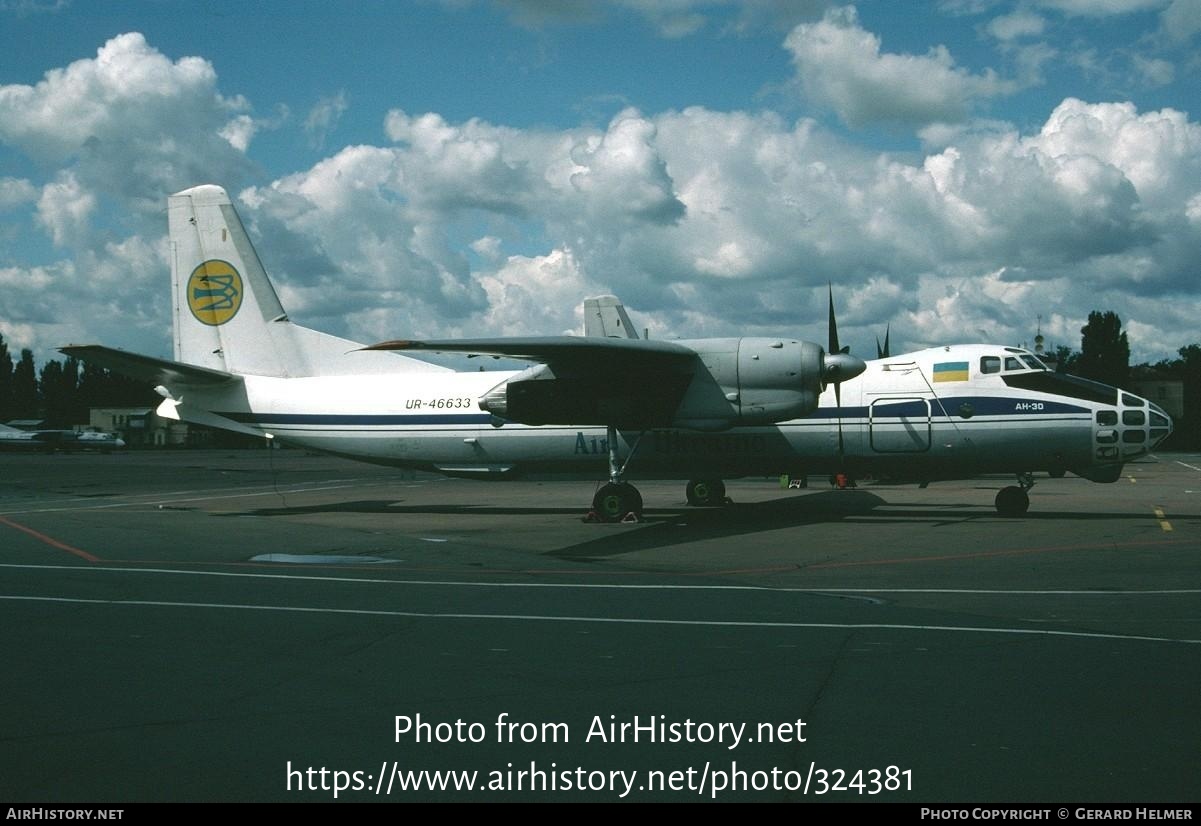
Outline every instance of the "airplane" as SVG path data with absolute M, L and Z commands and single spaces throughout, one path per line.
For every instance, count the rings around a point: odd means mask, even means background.
M 54 430 L 42 429 L 30 431 L 21 430 L 0 424 L 0 451 L 39 451 L 49 453 L 56 451 L 89 450 L 97 450 L 105 453 L 125 448 L 126 443 L 114 434 L 90 431 Z
M 1160 407 L 1121 389 L 1050 371 L 1026 349 L 989 344 L 947 345 L 891 357 L 879 346 L 877 359 L 864 362 L 839 345 L 831 288 L 828 347 L 791 337 L 652 340 L 638 336 L 621 302 L 611 295 L 585 299 L 584 336 L 387 341 L 367 346 L 300 326 L 289 319 L 227 193 L 217 185 L 200 185 L 168 197 L 174 320 L 174 359 L 156 358 L 99 345 L 71 345 L 61 352 L 157 385 L 160 416 L 220 428 L 363 461 L 479 479 L 603 477 L 588 513 L 599 521 L 640 518 L 644 503 L 631 479 L 683 479 L 689 505 L 725 504 L 725 478 L 825 473 L 845 478 L 890 477 L 923 482 L 1013 473 L 1019 482 L 998 492 L 994 507 L 1004 516 L 1026 513 L 1034 472 L 1072 473 L 1096 482 L 1116 482 L 1125 463 L 1147 454 L 1172 431 L 1172 421 Z M 461 372 L 412 357 L 424 353 L 451 353 L 531 361 L 525 370 Z

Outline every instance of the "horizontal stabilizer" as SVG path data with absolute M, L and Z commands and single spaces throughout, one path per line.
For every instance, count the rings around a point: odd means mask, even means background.
M 138 354 L 98 345 L 71 345 L 58 349 L 62 353 L 142 381 L 150 382 L 156 385 L 168 385 L 215 386 L 238 380 L 238 376 L 222 371 Z
M 261 438 L 266 434 L 231 419 L 174 399 L 164 399 L 156 410 L 156 414 L 161 418 L 176 421 L 183 421 L 188 423 L 217 429 L 221 429 Z

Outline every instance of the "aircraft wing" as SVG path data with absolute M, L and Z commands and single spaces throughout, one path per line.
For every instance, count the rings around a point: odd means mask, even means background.
M 70 345 L 58 349 L 63 353 L 117 372 L 135 379 L 169 386 L 178 384 L 201 385 L 218 385 L 237 380 L 236 375 L 222 371 L 138 354 L 99 345 Z
M 558 336 L 554 337 L 436 340 L 399 340 L 370 345 L 366 350 L 394 350 L 476 354 L 533 361 L 539 363 L 495 387 L 481 401 L 481 407 L 504 419 L 532 425 L 553 424 L 605 424 L 641 428 L 666 425 L 673 420 L 700 361 L 696 350 L 669 341 L 620 338 Z
M 553 336 L 549 337 L 512 337 L 489 339 L 405 340 L 388 341 L 368 346 L 364 350 L 418 350 L 437 353 L 465 353 L 519 359 L 557 365 L 573 365 L 581 368 L 678 370 L 683 369 L 690 373 L 696 354 L 692 349 L 669 341 L 620 338 Z

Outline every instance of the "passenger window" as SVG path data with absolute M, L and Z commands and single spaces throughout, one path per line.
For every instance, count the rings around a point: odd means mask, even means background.
M 1117 412 L 1113 410 L 1098 410 L 1096 416 L 1097 424 L 1103 426 L 1112 426 L 1117 424 L 1118 420 Z
M 986 356 L 981 358 L 980 365 L 981 372 L 985 374 L 999 373 L 1001 369 L 1001 361 L 1000 357 L 994 356 Z
M 1145 406 L 1145 400 L 1134 396 L 1124 393 L 1122 395 L 1122 402 L 1124 406 L 1131 407 L 1141 407 Z
M 1005 362 L 1005 370 L 1020 370 L 1024 368 L 1020 360 L 1014 357 L 1006 357 Z
M 1139 410 L 1124 410 L 1122 416 L 1123 424 L 1130 426 L 1139 426 L 1145 424 L 1145 415 L 1143 411 Z
M 1141 443 L 1145 441 L 1146 437 L 1146 433 L 1142 430 L 1127 430 L 1123 432 L 1123 442 L 1128 443 Z

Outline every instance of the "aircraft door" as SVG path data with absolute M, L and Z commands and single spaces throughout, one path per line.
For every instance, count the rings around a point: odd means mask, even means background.
M 928 451 L 931 443 L 931 423 L 929 401 L 923 398 L 889 398 L 872 401 L 869 414 L 871 447 L 876 453 L 918 453 Z

